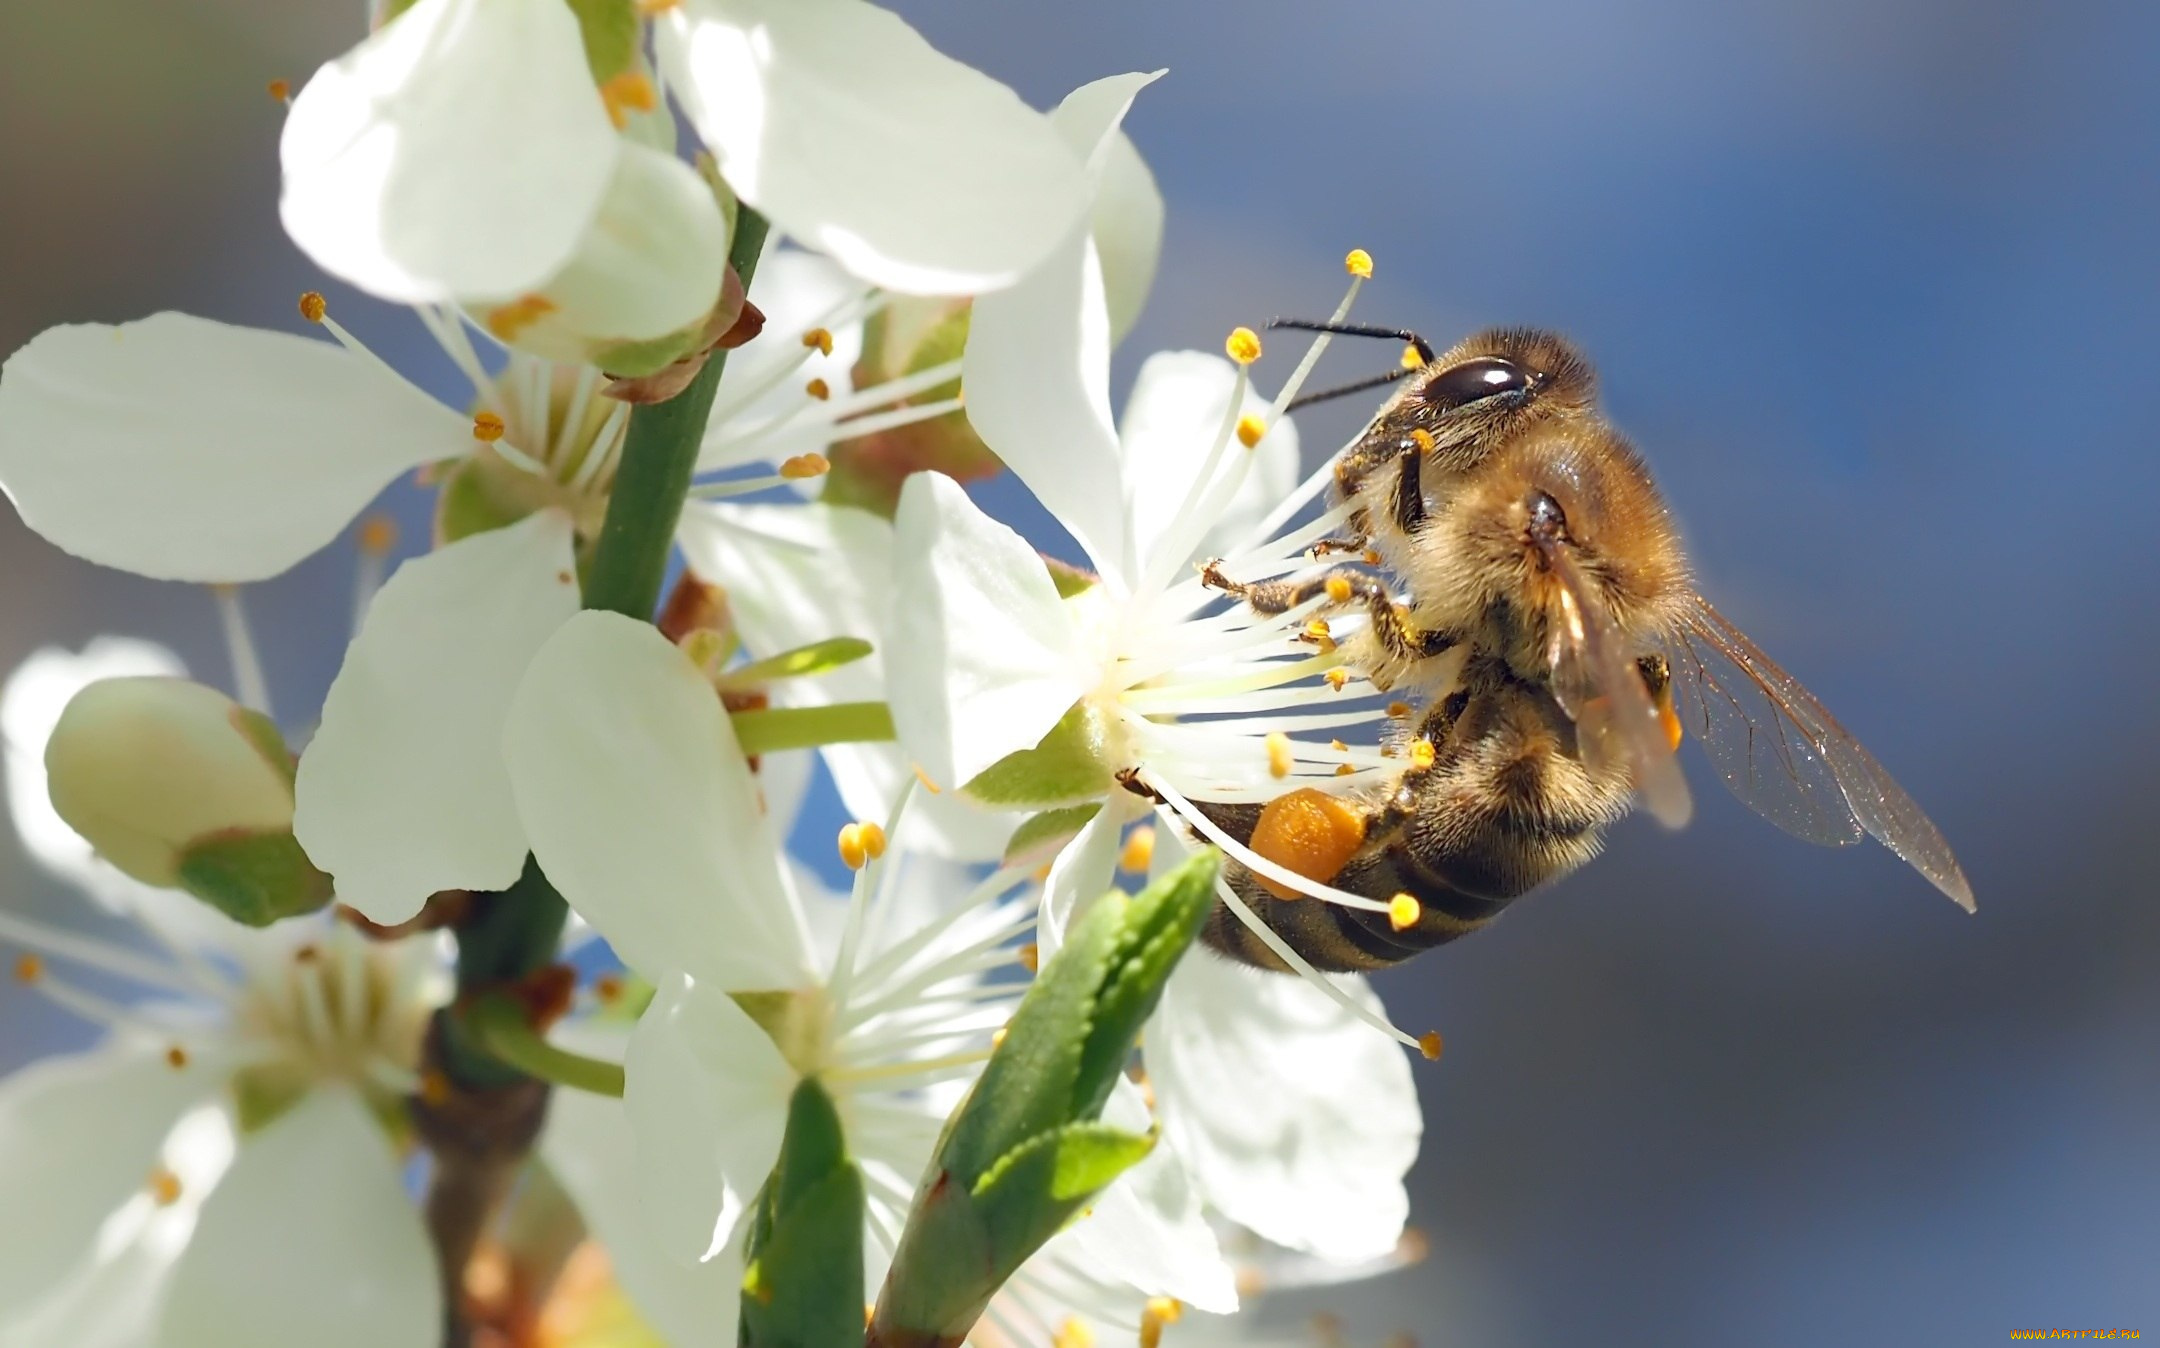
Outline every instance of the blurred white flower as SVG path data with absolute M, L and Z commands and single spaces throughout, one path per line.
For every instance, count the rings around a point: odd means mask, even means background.
M 858 868 L 853 898 L 842 905 L 788 865 L 715 692 L 696 666 L 649 627 L 611 614 L 583 614 L 565 626 L 532 663 L 513 705 L 505 749 L 535 856 L 564 895 L 659 992 L 628 1039 L 625 1121 L 636 1142 L 635 1178 L 655 1247 L 677 1262 L 740 1260 L 738 1217 L 776 1161 L 790 1096 L 802 1077 L 816 1075 L 835 1101 L 868 1187 L 870 1283 L 876 1285 L 946 1113 L 978 1070 L 1026 984 L 994 974 L 1017 965 L 1036 907 L 1009 870 L 972 884 L 957 867 L 908 852 L 905 809 L 882 824 L 853 826 L 841 849 Z M 1142 1289 L 1228 1308 L 1235 1291 L 1190 1187 L 1176 1174 L 1097 1211 L 1108 1247 L 1162 1251 L 1149 1277 L 1176 1285 Z
M 93 1049 L 39 1061 L 0 1082 L 0 1206 L 19 1217 L 0 1238 L 0 1337 L 8 1348 L 196 1343 L 268 1348 L 294 1343 L 425 1348 L 439 1335 L 440 1302 L 433 1256 L 379 1118 L 413 1087 L 424 1021 L 448 990 L 443 948 L 432 940 L 378 945 L 327 919 L 296 919 L 262 931 L 237 926 L 180 894 L 134 885 L 119 890 L 31 804 L 42 796 L 42 742 L 73 686 L 116 672 L 178 663 L 150 646 L 104 639 L 78 659 L 41 652 L 0 697 L 10 793 L 19 826 L 64 879 L 92 875 L 102 898 L 124 900 L 148 945 L 63 930 L 0 910 L 0 942 L 15 947 L 14 978 L 107 1032 Z M 136 1000 L 113 1001 L 79 976 L 131 985 Z

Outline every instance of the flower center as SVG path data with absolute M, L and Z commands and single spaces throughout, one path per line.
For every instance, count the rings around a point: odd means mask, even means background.
M 294 950 L 282 960 L 254 967 L 240 992 L 236 1018 L 240 1030 L 266 1050 L 259 1065 L 243 1075 L 242 1094 L 258 1093 L 255 1103 L 275 1107 L 284 1091 L 328 1081 L 343 1081 L 374 1092 L 402 1093 L 413 1088 L 425 1024 L 434 1002 L 402 944 L 377 944 L 340 925 Z

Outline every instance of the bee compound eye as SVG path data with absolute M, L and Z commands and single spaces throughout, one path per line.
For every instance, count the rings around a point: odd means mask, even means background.
M 1452 410 L 1492 397 L 1524 391 L 1532 382 L 1530 373 L 1515 362 L 1500 357 L 1479 357 L 1463 361 L 1441 370 L 1426 383 L 1421 391 L 1423 402 L 1438 410 Z

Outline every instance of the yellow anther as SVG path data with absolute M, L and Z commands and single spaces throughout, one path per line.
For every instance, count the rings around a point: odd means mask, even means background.
M 1382 560 L 1381 554 L 1375 549 L 1368 548 L 1361 555 L 1364 562 L 1369 565 L 1377 566 L 1381 564 Z
M 1051 1348 L 1095 1348 L 1096 1341 L 1092 1330 L 1082 1321 L 1075 1317 L 1068 1317 L 1053 1335 Z
M 805 384 L 805 393 L 814 400 L 825 401 L 831 397 L 830 385 L 822 378 L 813 377 Z
M 883 855 L 887 846 L 887 835 L 880 824 L 873 822 L 865 822 L 860 827 L 860 841 L 869 858 L 876 859 Z
M 290 82 L 282 78 L 276 78 L 269 81 L 267 85 L 267 92 L 272 99 L 281 103 L 289 102 L 291 94 Z
M 1331 750 L 1338 752 L 1347 752 L 1348 748 L 1347 744 L 1339 739 L 1330 740 L 1329 746 Z
M 1410 762 L 1413 767 L 1422 770 L 1431 768 L 1435 762 L 1436 752 L 1430 740 L 1421 737 L 1411 742 L 1408 753 Z
M 147 1188 L 154 1202 L 161 1207 L 169 1207 L 178 1202 L 183 1192 L 182 1181 L 171 1171 L 161 1166 L 154 1169 L 149 1176 Z
M 474 438 L 482 442 L 491 443 L 501 439 L 506 432 L 506 424 L 501 416 L 491 411 L 482 410 L 474 415 L 472 433 Z
M 492 310 L 485 319 L 485 325 L 491 334 L 505 343 L 513 342 L 525 329 L 559 308 L 554 302 L 539 294 L 529 294 Z
M 1416 345 L 1406 345 L 1401 358 L 1401 368 L 1413 370 L 1422 367 L 1424 360 Z
M 1391 718 L 1400 719 L 1408 717 L 1412 709 L 1407 703 L 1400 701 L 1389 702 L 1384 713 Z
M 1391 927 L 1398 932 L 1416 925 L 1421 917 L 1421 905 L 1415 897 L 1407 893 L 1397 893 L 1389 901 L 1388 911 Z
M 815 327 L 802 334 L 801 340 L 803 347 L 816 349 L 823 355 L 831 356 L 834 346 L 834 340 L 830 331 L 822 327 Z
M 710 628 L 699 628 L 685 634 L 678 644 L 685 657 L 698 669 L 708 676 L 718 674 L 731 652 L 729 638 L 718 631 Z
M 1152 862 L 1156 837 L 1152 826 L 1143 825 L 1132 830 L 1125 840 L 1118 859 L 1118 869 L 1131 874 L 1146 874 Z
M 1019 963 L 1031 974 L 1038 971 L 1040 959 L 1040 951 L 1038 943 L 1030 942 L 1017 947 L 1016 956 Z
M 1339 604 L 1347 603 L 1353 595 L 1352 581 L 1340 575 L 1328 577 L 1325 582 L 1325 593 L 1332 602 Z
M 780 476 L 792 480 L 801 480 L 822 476 L 831 470 L 830 461 L 820 453 L 808 452 L 788 458 L 779 467 Z
M 631 111 L 648 112 L 657 107 L 657 93 L 650 79 L 640 71 L 632 69 L 612 77 L 600 85 L 599 91 L 610 120 L 618 130 L 625 126 Z
M 1362 249 L 1352 249 L 1345 257 L 1346 271 L 1352 276 L 1359 279 L 1370 279 L 1373 273 L 1373 261 L 1369 253 Z
M 1163 1327 L 1176 1323 L 1182 1317 L 1183 1305 L 1177 1299 L 1157 1296 L 1148 1300 L 1144 1306 L 1139 1335 L 1140 1348 L 1159 1348 Z
M 17 981 L 26 984 L 36 983 L 42 976 L 44 971 L 44 962 L 37 954 L 25 953 L 18 956 L 13 967 L 14 976 Z
M 1347 684 L 1349 677 L 1349 673 L 1345 668 L 1337 667 L 1326 671 L 1323 678 L 1335 692 L 1341 692 Z
M 1271 776 L 1279 779 L 1287 777 L 1292 770 L 1293 762 L 1291 741 L 1285 733 L 1278 731 L 1269 733 L 1264 740 Z
M 1419 450 L 1421 454 L 1431 454 L 1437 447 L 1436 441 L 1430 432 L 1420 427 L 1413 427 L 1410 433 L 1411 438 Z
M 1442 1050 L 1442 1041 L 1438 1030 L 1431 1030 L 1420 1036 L 1418 1043 L 1421 1052 L 1427 1060 L 1436 1061 L 1440 1058 Z
M 915 776 L 924 789 L 933 794 L 941 794 L 941 789 L 920 766 L 916 765 L 914 769 Z
M 399 534 L 395 520 L 387 514 L 377 513 L 365 517 L 360 524 L 357 537 L 358 547 L 363 553 L 378 557 L 385 556 L 395 548 Z
M 302 294 L 298 302 L 299 311 L 305 320 L 311 323 L 321 323 L 327 312 L 327 304 L 323 294 L 315 291 L 307 291 Z
M 993 1050 L 1001 1046 L 1008 1034 L 1008 1026 L 1000 1026 L 991 1034 L 991 1043 Z
M 184 1069 L 190 1063 L 190 1055 L 184 1046 L 175 1044 L 168 1047 L 165 1056 L 167 1062 L 170 1067 L 176 1070 Z
M 1352 764 L 1346 762 L 1338 765 L 1334 771 L 1334 775 L 1339 776 L 1345 776 L 1352 775 L 1356 770 Z
M 1239 441 L 1246 449 L 1253 449 L 1265 436 L 1268 429 L 1265 419 L 1257 413 L 1245 413 L 1239 420 L 1236 427 L 1236 434 Z
M 619 974 L 607 973 L 599 976 L 594 980 L 593 991 L 596 999 L 604 1005 L 612 1006 L 621 1001 L 626 989 L 625 981 Z
M 859 870 L 866 864 L 871 855 L 864 839 L 864 825 L 852 822 L 839 829 L 837 844 L 841 859 L 850 870 Z
M 1325 618 L 1315 618 L 1308 623 L 1305 629 L 1305 636 L 1317 641 L 1330 639 L 1332 634 L 1330 625 Z
M 1261 358 L 1262 348 L 1259 336 L 1252 330 L 1242 326 L 1233 330 L 1226 340 L 1225 349 L 1231 359 L 1241 365 L 1249 365 Z
M 449 1102 L 452 1094 L 452 1085 L 447 1075 L 439 1070 L 430 1069 L 422 1074 L 419 1082 L 417 1094 L 421 1102 L 431 1108 L 440 1108 Z

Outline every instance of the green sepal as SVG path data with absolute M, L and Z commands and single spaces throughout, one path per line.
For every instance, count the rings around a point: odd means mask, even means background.
M 1043 562 L 1059 597 L 1063 599 L 1070 599 L 1082 593 L 1099 583 L 1099 576 L 1078 566 L 1044 555 Z
M 593 347 L 588 358 L 590 364 L 615 377 L 639 377 L 655 373 L 696 351 L 705 340 L 706 319 L 700 318 L 694 322 L 672 332 L 645 339 L 617 341 Z
M 1147 1155 L 1156 1143 L 1156 1133 L 1137 1135 L 1101 1122 L 1080 1122 L 1035 1137 L 1004 1156 L 977 1181 L 970 1196 L 993 1251 L 1021 1253 L 1004 1270 L 1006 1277 L 1116 1178 Z
M 791 1098 L 788 1123 L 775 1169 L 758 1198 L 748 1242 L 738 1335 L 741 1348 L 858 1348 L 862 1342 L 864 1189 L 860 1171 L 847 1156 L 842 1124 L 829 1096 L 815 1078 L 804 1078 Z
M 589 68 L 596 84 L 601 84 L 632 68 L 638 58 L 641 23 L 633 0 L 566 0 L 578 21 Z
M 261 756 L 267 764 L 283 778 L 289 789 L 296 780 L 297 763 L 275 723 L 262 713 L 235 705 L 229 715 L 230 722 Z
M 1102 796 L 1117 788 L 1107 752 L 1107 728 L 1100 713 L 1089 702 L 1076 703 L 1033 748 L 1017 751 L 995 762 L 962 787 L 964 795 L 992 808 L 1046 808 Z
M 1000 863 L 1003 868 L 1047 863 L 1100 812 L 1100 801 L 1086 804 L 1051 810 L 1034 815 L 1021 823 L 1006 843 Z
M 217 833 L 190 843 L 178 858 L 177 875 L 179 886 L 232 919 L 253 927 L 262 927 L 284 918 L 318 910 L 329 902 L 334 891 L 331 879 L 312 864 L 290 831 L 270 833 Z
M 962 483 L 990 476 L 1002 467 L 959 408 L 938 416 L 836 443 L 828 453 L 832 464 L 820 494 L 823 503 L 864 509 L 889 519 L 895 514 L 901 483 L 916 471 L 939 471 Z M 862 355 L 852 372 L 854 386 L 863 390 L 961 358 L 965 348 L 973 309 L 968 299 L 901 297 L 887 304 L 864 325 Z M 907 397 L 901 407 L 947 400 L 959 394 L 960 380 L 956 378 Z
M 860 638 L 840 636 L 798 647 L 724 672 L 718 681 L 725 686 L 748 686 L 775 679 L 816 676 L 868 657 L 874 649 L 871 643 Z

